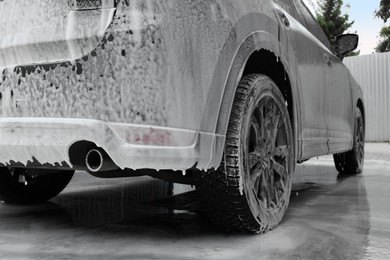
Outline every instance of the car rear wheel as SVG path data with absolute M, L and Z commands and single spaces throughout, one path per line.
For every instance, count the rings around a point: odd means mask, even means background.
M 259 74 L 251 74 L 242 79 L 236 92 L 227 132 L 224 157 L 221 165 L 216 171 L 202 172 L 200 182 L 198 186 L 203 202 L 203 207 L 211 220 L 227 229 L 232 229 L 240 231 L 260 233 L 272 229 L 277 226 L 282 219 L 289 204 L 294 166 L 294 155 L 292 131 L 286 103 L 281 93 L 275 84 L 269 77 Z
M 17 168 L 0 167 L 0 200 L 6 203 L 15 204 L 23 204 L 43 202 L 57 195 L 63 190 L 73 177 L 74 171 L 48 170 L 37 170 Z
M 364 121 L 361 110 L 357 106 L 355 113 L 355 126 L 354 135 L 353 146 L 352 150 L 346 152 L 340 153 L 334 155 L 334 162 L 337 170 L 342 174 L 354 174 L 362 172 L 364 161 L 364 154 L 365 132 L 365 128 Z

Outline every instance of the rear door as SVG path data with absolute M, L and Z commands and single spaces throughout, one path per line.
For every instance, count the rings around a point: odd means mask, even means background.
M 106 30 L 113 18 L 115 9 L 114 0 L 93 1 L 83 0 L 25 0 L 21 1 L 9 0 L 0 1 L 0 67 L 45 63 L 72 60 L 81 57 L 94 49 L 99 43 L 103 37 Z
M 328 50 L 324 50 L 324 55 L 328 56 L 329 60 L 325 66 L 326 82 L 326 110 L 328 129 L 329 147 L 330 153 L 333 153 L 347 150 L 352 147 L 354 120 L 354 113 L 352 101 L 352 95 L 350 83 L 349 73 L 347 69 L 340 59 Z
M 329 41 L 313 16 L 303 2 L 299 0 L 295 3 L 300 6 L 296 9 L 300 12 L 299 14 L 303 19 L 309 31 L 319 39 L 319 46 L 322 57 L 323 68 L 325 77 L 325 83 L 324 87 L 325 93 L 325 112 L 327 128 L 327 133 L 329 150 L 328 153 L 332 153 L 340 151 L 344 151 L 352 146 L 352 140 L 354 117 L 353 113 L 352 94 L 350 84 L 349 72 L 340 59 L 332 53 Z
M 300 122 L 301 135 L 297 137 L 301 140 L 302 153 L 300 158 L 307 158 L 328 153 L 327 136 L 327 126 L 325 116 L 326 111 L 325 100 L 325 91 L 324 89 L 325 77 L 323 69 L 323 61 L 322 52 L 319 46 L 319 41 L 304 25 L 304 21 L 298 12 L 294 1 L 274 0 L 281 8 L 277 12 L 280 19 L 281 26 L 286 28 L 286 32 L 294 48 L 290 54 L 295 56 L 297 68 L 297 82 L 300 100 L 301 118 Z

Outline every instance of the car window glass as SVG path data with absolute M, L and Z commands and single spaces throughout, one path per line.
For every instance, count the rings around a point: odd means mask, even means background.
M 274 2 L 280 6 L 299 22 L 319 40 L 328 48 L 330 49 L 330 44 L 325 34 L 320 26 L 306 5 L 302 0 L 274 0 Z
M 66 17 L 68 13 L 68 7 L 66 2 L 62 0 L 24 0 L 22 5 L 20 1 L 10 0 L 6 0 L 4 1 L 0 1 L 0 29 L 2 37 L 8 35 L 16 35 L 16 34 L 41 28 L 50 27 L 61 27 L 64 20 L 62 17 Z
M 280 0 L 274 0 L 274 2 L 284 9 L 286 11 L 293 17 L 298 21 L 301 22 L 301 21 L 295 6 L 293 2 L 292 1 Z
M 306 5 L 302 0 L 294 0 L 294 1 L 298 14 L 302 21 L 302 24 L 319 40 L 328 48 L 330 49 L 330 45 L 329 41 L 327 37 L 309 9 Z
M 86 10 L 90 9 L 107 8 L 112 8 L 116 5 L 115 4 L 114 0 L 67 0 L 67 2 L 69 6 L 72 10 Z

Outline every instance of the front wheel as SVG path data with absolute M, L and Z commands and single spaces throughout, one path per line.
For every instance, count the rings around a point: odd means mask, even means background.
M 68 184 L 73 176 L 74 171 L 48 170 L 40 170 L 17 168 L 0 167 L 0 200 L 6 203 L 15 204 L 23 204 L 43 202 L 59 194 Z
M 211 220 L 227 229 L 259 233 L 272 229 L 277 226 L 282 219 L 288 207 L 292 183 L 292 175 L 294 168 L 294 149 L 292 131 L 286 102 L 275 83 L 267 76 L 259 74 L 251 74 L 242 79 L 237 89 L 230 117 L 226 139 L 224 157 L 221 166 L 214 172 L 202 172 L 200 182 L 198 186 L 202 199 L 204 208 Z
M 361 110 L 357 106 L 355 113 L 355 127 L 353 141 L 353 146 L 352 150 L 346 152 L 340 153 L 334 155 L 334 162 L 337 170 L 342 174 L 354 174 L 362 172 L 364 161 L 364 154 L 365 132 L 365 128 L 363 116 Z

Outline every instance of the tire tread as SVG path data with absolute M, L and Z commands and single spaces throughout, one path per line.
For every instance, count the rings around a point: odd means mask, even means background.
M 209 217 L 213 222 L 227 230 L 256 233 L 261 233 L 267 230 L 273 229 L 277 225 L 270 227 L 261 225 L 255 219 L 248 204 L 246 196 L 243 194 L 241 180 L 240 176 L 239 153 L 241 122 L 248 97 L 252 86 L 258 81 L 269 77 L 258 74 L 252 74 L 244 77 L 241 81 L 237 89 L 233 104 L 227 132 L 224 158 L 219 168 L 215 171 L 201 172 L 200 175 L 199 185 L 201 192 L 203 207 Z

